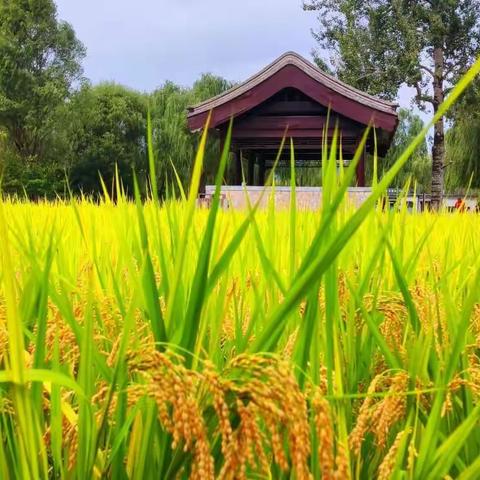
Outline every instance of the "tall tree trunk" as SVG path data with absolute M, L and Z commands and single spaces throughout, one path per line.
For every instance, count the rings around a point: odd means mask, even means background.
M 438 210 L 442 203 L 444 183 L 444 168 L 445 146 L 444 121 L 443 117 L 434 124 L 434 138 L 432 150 L 432 175 L 431 196 L 432 208 Z M 433 104 L 435 115 L 444 99 L 443 72 L 444 68 L 444 52 L 442 46 L 434 48 L 433 56 L 434 60 L 433 97 Z

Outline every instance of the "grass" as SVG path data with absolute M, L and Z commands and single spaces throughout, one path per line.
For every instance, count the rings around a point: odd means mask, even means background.
M 473 479 L 480 475 L 479 397 L 480 393 L 480 216 L 467 213 L 409 213 L 400 198 L 397 210 L 384 212 L 377 206 L 386 188 L 422 138 L 421 134 L 385 176 L 374 183 L 372 195 L 357 211 L 344 200 L 358 157 L 343 171 L 336 171 L 336 142 L 323 152 L 323 211 L 297 211 L 294 194 L 288 211 L 249 205 L 247 211 L 226 211 L 219 209 L 219 189 L 227 161 L 226 149 L 220 161 L 215 199 L 210 210 L 197 209 L 195 203 L 205 148 L 204 136 L 196 158 L 190 188 L 183 200 L 160 202 L 155 193 L 148 202 L 128 201 L 119 187 L 114 205 L 107 193 L 99 205 L 85 198 L 37 204 L 5 198 L 0 204 L 0 426 L 0 472 L 2 478 L 296 478 L 452 478 Z M 438 115 L 445 112 L 480 69 L 478 62 L 456 87 Z M 155 160 L 149 151 L 150 169 L 155 179 Z

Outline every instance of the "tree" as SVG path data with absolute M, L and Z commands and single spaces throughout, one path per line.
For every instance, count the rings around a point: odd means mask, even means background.
M 82 71 L 80 62 L 85 53 L 85 49 L 77 39 L 71 26 L 67 23 L 58 20 L 56 6 L 52 0 L 0 0 L 0 126 L 7 131 L 10 144 L 23 160 L 30 161 L 43 159 L 48 149 L 48 141 L 53 128 L 52 121 L 56 108 L 60 106 L 70 94 L 73 86 L 81 77 Z
M 195 137 L 188 131 L 186 117 L 187 107 L 194 102 L 191 90 L 177 85 L 169 81 L 153 92 L 150 98 L 150 106 L 152 121 L 154 149 L 156 161 L 157 181 L 161 195 L 165 193 L 167 179 L 174 180 L 173 165 L 183 183 L 188 184 L 190 169 L 195 153 Z
M 113 83 L 105 83 L 93 87 L 86 85 L 73 96 L 66 108 L 65 116 L 68 125 L 70 142 L 70 163 L 68 170 L 70 184 L 74 191 L 81 191 L 88 194 L 97 194 L 102 192 L 100 175 L 109 189 L 113 185 L 116 169 L 117 168 L 124 187 L 128 192 L 133 193 L 133 169 L 140 179 L 145 178 L 147 168 L 145 135 L 146 127 L 147 98 L 142 94 Z
M 472 188 L 480 188 L 480 97 L 480 82 L 477 78 L 467 90 L 458 104 L 454 107 L 452 118 L 452 127 L 447 131 L 446 140 L 447 147 L 446 164 L 446 184 L 451 189 L 458 189 L 470 184 Z
M 320 29 L 313 34 L 321 48 L 333 49 L 332 63 L 338 76 L 347 82 L 370 93 L 389 98 L 394 98 L 403 82 L 416 89 L 416 103 L 423 109 L 430 104 L 436 113 L 449 88 L 470 65 L 478 53 L 480 36 L 480 2 L 476 0 L 305 0 L 304 9 L 319 11 Z M 435 123 L 432 151 L 432 202 L 435 207 L 440 205 L 443 192 L 445 147 L 444 118 Z
M 200 76 L 200 78 L 193 83 L 192 92 L 195 102 L 201 102 L 222 93 L 233 86 L 233 83 L 219 76 L 214 75 L 210 73 L 205 73 Z
M 158 187 L 164 192 L 166 178 L 173 179 L 172 164 L 184 185 L 189 185 L 193 158 L 198 147 L 199 134 L 192 134 L 189 130 L 187 124 L 187 107 L 219 94 L 232 86 L 230 82 L 220 77 L 208 73 L 202 75 L 194 84 L 192 88 L 183 88 L 171 82 L 167 82 L 152 93 L 150 101 L 152 118 L 154 144 L 157 164 Z M 206 147 L 202 180 L 202 185 L 213 180 L 219 157 L 219 148 L 218 141 L 213 137 L 209 137 Z
M 209 73 L 200 75 L 202 76 L 194 83 L 192 89 L 193 103 L 201 102 L 218 95 L 231 88 L 235 84 L 223 78 Z M 221 155 L 218 139 L 214 137 L 210 137 L 207 142 L 205 154 L 203 174 L 202 175 L 201 188 L 209 182 L 213 182 L 218 168 L 218 163 Z M 196 135 L 196 143 L 198 143 L 199 135 Z M 233 166 L 231 162 L 229 166 Z
M 382 163 L 383 169 L 388 170 L 423 128 L 424 124 L 419 116 L 406 109 L 399 109 L 399 124 L 392 142 L 392 145 Z M 428 154 L 427 142 L 425 140 L 415 151 L 411 156 L 401 171 L 394 180 L 393 186 L 400 188 L 404 186 L 409 178 L 416 184 L 418 190 L 424 192 L 429 188 L 431 181 L 431 160 Z

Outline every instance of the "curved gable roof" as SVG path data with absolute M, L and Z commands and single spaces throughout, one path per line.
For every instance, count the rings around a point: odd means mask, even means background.
M 203 127 L 209 112 L 212 111 L 211 128 L 215 127 L 228 120 L 231 116 L 235 117 L 253 108 L 283 88 L 290 87 L 296 88 L 325 106 L 330 106 L 332 110 L 364 124 L 372 122 L 378 127 L 390 131 L 394 131 L 397 124 L 396 104 L 370 95 L 346 84 L 321 70 L 301 56 L 293 52 L 287 52 L 247 80 L 212 98 L 189 108 L 188 119 L 189 127 L 193 130 Z

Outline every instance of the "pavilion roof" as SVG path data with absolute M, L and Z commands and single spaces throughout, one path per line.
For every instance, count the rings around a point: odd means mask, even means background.
M 191 130 L 202 128 L 210 111 L 212 115 L 210 127 L 213 128 L 233 117 L 247 112 L 278 91 L 289 86 L 296 88 L 320 103 L 343 115 L 364 124 L 371 123 L 391 133 L 395 130 L 398 122 L 396 110 L 399 105 L 368 94 L 350 86 L 325 72 L 295 52 L 287 52 L 247 80 L 216 96 L 189 108 L 188 113 L 188 122 Z

